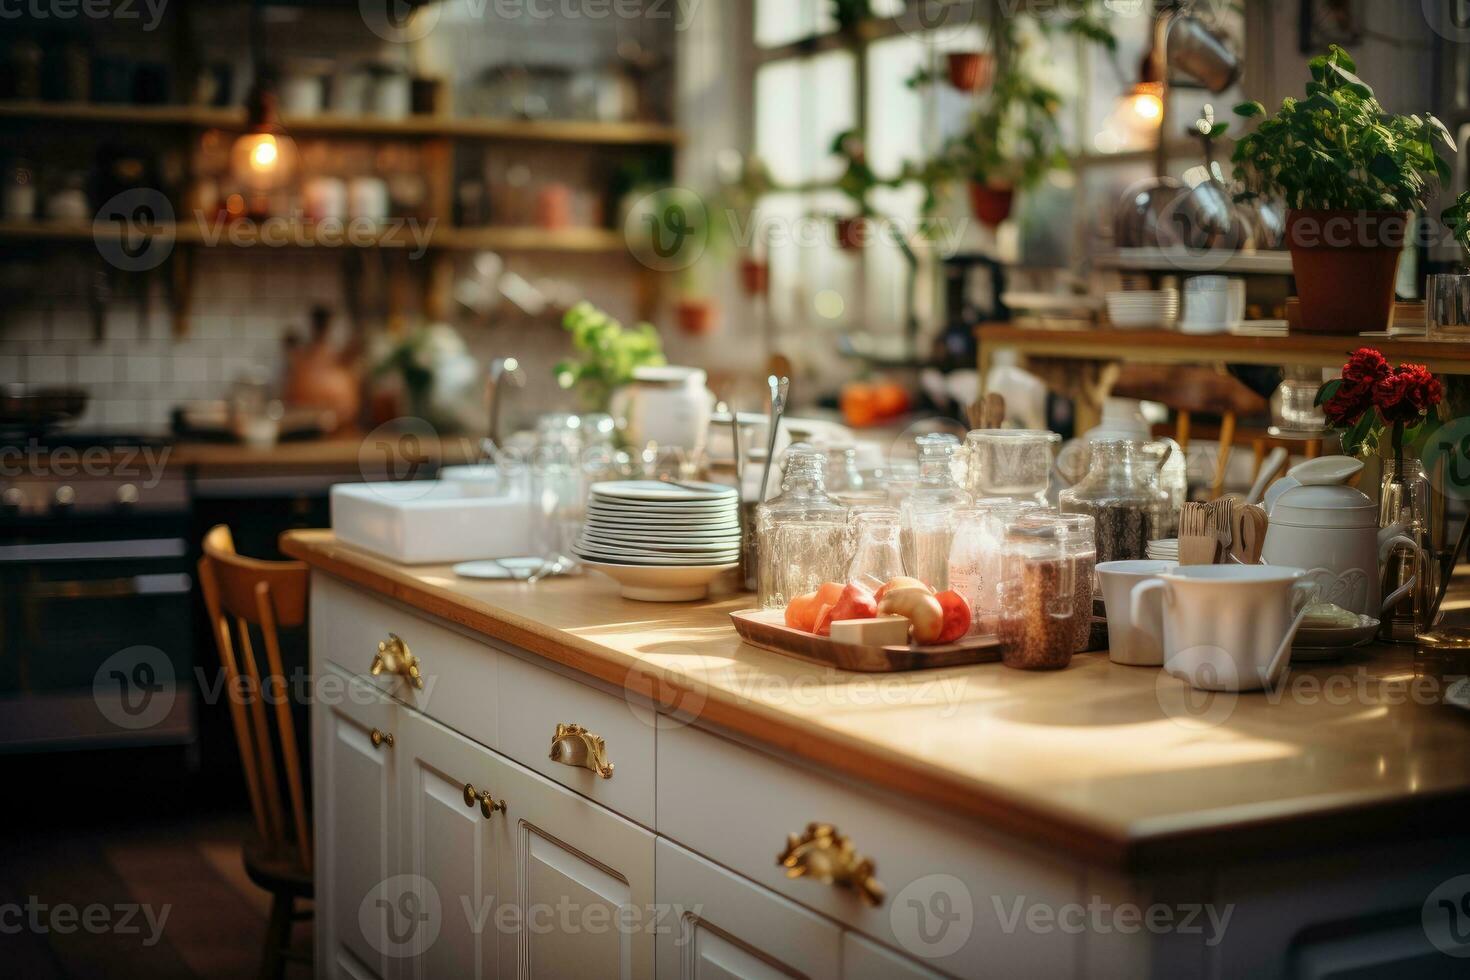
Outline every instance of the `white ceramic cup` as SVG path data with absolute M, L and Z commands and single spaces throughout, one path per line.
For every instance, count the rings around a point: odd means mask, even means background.
M 1110 660 L 1119 664 L 1141 666 L 1161 666 L 1163 662 L 1163 639 L 1160 631 L 1161 615 L 1158 603 L 1162 596 L 1156 592 L 1146 597 L 1147 607 L 1142 622 L 1134 622 L 1131 606 L 1131 592 L 1136 585 L 1177 567 L 1177 562 L 1160 560 L 1122 560 L 1099 563 L 1096 567 L 1101 586 L 1107 616 Z
M 1286 669 L 1293 639 L 1317 587 L 1302 568 L 1250 565 L 1181 566 L 1133 586 L 1130 598 L 1130 617 L 1135 624 L 1159 624 L 1163 639 L 1164 669 L 1198 689 L 1233 692 L 1254 690 L 1274 685 Z M 1150 594 L 1161 594 L 1162 601 L 1154 618 L 1150 617 Z
M 1222 275 L 1193 276 L 1184 283 L 1183 308 L 1178 327 L 1183 332 L 1197 332 L 1202 333 L 1223 332 L 1229 328 L 1232 304 L 1229 280 Z

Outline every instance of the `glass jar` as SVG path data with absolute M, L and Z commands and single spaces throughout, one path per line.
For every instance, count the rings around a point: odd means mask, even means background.
M 804 442 L 788 446 L 780 494 L 756 507 L 757 591 L 760 608 L 782 608 L 794 597 L 814 590 L 825 581 L 842 581 L 849 563 L 845 541 L 846 509 L 827 495 L 825 488 L 826 455 Z
M 1384 528 L 1396 525 L 1428 555 L 1439 555 L 1437 539 L 1442 529 L 1437 528 L 1430 483 L 1422 463 L 1416 454 L 1402 449 L 1396 454 L 1390 448 L 1383 457 L 1379 504 L 1379 527 Z M 1418 634 L 1431 628 L 1430 616 L 1439 587 L 1440 565 L 1437 561 L 1419 562 L 1413 553 L 1404 548 L 1396 548 L 1389 555 L 1383 569 L 1382 592 L 1385 596 L 1400 587 L 1412 577 L 1416 579 L 1414 587 L 1392 607 L 1383 613 L 1379 636 L 1388 642 L 1413 643 Z
M 1091 635 L 1094 600 L 1097 590 L 1096 574 L 1097 552 L 1094 517 L 1082 514 L 1047 515 L 1065 536 L 1066 549 L 1074 556 L 1076 571 L 1075 592 L 1075 617 L 1074 622 L 1075 638 L 1074 653 L 1087 649 Z
M 826 450 L 827 462 L 827 486 L 830 493 L 859 492 L 865 490 L 865 480 L 858 467 L 856 447 L 834 447 Z
M 948 582 L 950 588 L 966 598 L 972 611 L 972 633 L 986 635 L 997 633 L 999 608 L 1000 548 L 1006 524 L 1038 506 L 1034 501 L 1016 501 L 1008 499 L 976 500 L 974 507 L 956 512 L 954 533 L 949 559 Z
M 1156 467 L 1145 455 L 1142 443 L 1132 440 L 1102 440 L 1091 443 L 1089 468 L 1079 484 L 1060 492 L 1059 509 L 1064 513 L 1089 515 L 1095 519 L 1096 557 L 1099 562 L 1145 558 L 1147 542 L 1154 537 L 1160 511 L 1164 506 L 1159 489 L 1154 482 Z
M 896 577 L 906 575 L 901 550 L 901 527 L 899 514 L 892 510 L 874 510 L 856 514 L 850 524 L 855 536 L 854 556 L 847 573 L 847 581 L 859 581 L 874 589 Z
M 959 448 L 957 438 L 947 434 L 930 434 L 916 438 L 919 457 L 919 479 L 902 505 L 903 523 L 909 534 L 910 552 L 905 556 L 914 576 L 939 592 L 948 589 L 949 557 L 954 534 L 956 513 L 971 507 L 974 498 L 955 481 L 954 462 Z
M 1152 465 L 1152 482 L 1157 496 L 1150 535 L 1152 539 L 1177 537 L 1179 515 L 1188 493 L 1187 459 L 1183 450 L 1172 438 L 1164 438 L 1144 444 L 1143 453 Z
M 1064 669 L 1070 662 L 1076 642 L 1078 568 L 1074 542 L 1066 525 L 1054 515 L 1028 513 L 1006 526 L 1001 547 L 998 630 L 1003 664 L 1013 668 L 1031 670 Z
M 1054 451 L 1061 441 L 1061 435 L 1045 430 L 1005 429 L 976 429 L 967 434 L 965 444 L 968 464 L 966 489 L 976 497 L 1008 497 L 1016 499 L 1043 499 L 1049 485 Z

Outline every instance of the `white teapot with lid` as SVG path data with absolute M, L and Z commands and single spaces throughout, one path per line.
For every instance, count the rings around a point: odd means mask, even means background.
M 1345 483 L 1364 467 L 1361 460 L 1343 456 L 1329 456 L 1302 462 L 1287 473 L 1296 483 L 1275 499 L 1261 555 L 1264 564 L 1303 567 L 1319 586 L 1318 601 L 1331 602 L 1349 611 L 1378 618 L 1409 592 L 1416 580 L 1411 578 L 1387 597 L 1381 597 L 1381 568 L 1392 550 L 1401 546 L 1413 550 L 1419 568 L 1424 556 L 1418 544 L 1404 532 L 1402 523 L 1379 529 L 1377 507 L 1367 495 Z

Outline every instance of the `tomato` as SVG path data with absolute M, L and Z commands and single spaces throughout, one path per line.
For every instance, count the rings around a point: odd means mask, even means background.
M 873 398 L 874 407 L 881 419 L 890 419 L 900 415 L 908 410 L 910 402 L 908 391 L 902 386 L 889 380 L 874 387 Z
M 872 592 L 858 582 L 847 584 L 833 610 L 831 620 L 844 620 L 874 618 L 877 614 L 877 602 Z M 825 635 L 830 632 L 830 628 L 825 631 L 817 630 Z
M 789 627 L 809 632 L 813 631 L 817 612 L 819 606 L 818 595 L 816 591 L 795 597 L 788 604 L 785 611 L 785 624 Z
M 850 382 L 842 387 L 839 402 L 844 422 L 855 429 L 876 425 L 882 419 L 877 409 L 876 392 L 873 386 L 863 382 Z
M 952 643 L 957 641 L 968 633 L 972 625 L 972 610 L 965 597 L 954 591 L 950 590 L 935 594 L 943 613 L 943 625 L 937 643 Z

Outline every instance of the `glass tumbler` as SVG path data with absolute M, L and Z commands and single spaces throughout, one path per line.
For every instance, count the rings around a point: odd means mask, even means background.
M 1470 274 L 1463 273 L 1432 274 L 1426 277 L 1426 334 L 1429 339 L 1458 339 L 1470 337 Z
M 968 465 L 967 489 L 976 497 L 1009 497 L 1017 499 L 1039 499 L 1048 489 L 1054 453 L 1061 440 L 1060 434 L 1044 430 L 1001 429 L 977 429 L 968 433 L 965 442 Z

